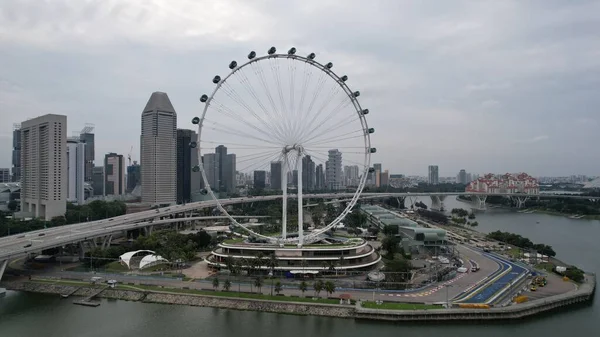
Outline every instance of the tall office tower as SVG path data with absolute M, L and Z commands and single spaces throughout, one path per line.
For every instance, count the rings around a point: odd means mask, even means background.
M 292 177 L 291 182 L 292 180 L 292 185 L 296 187 L 298 186 L 298 172 L 297 170 L 293 170 L 292 173 Z
M 103 196 L 104 194 L 104 167 L 102 166 L 94 166 L 92 170 L 92 181 L 91 183 L 93 188 L 94 196 Z
M 85 144 L 85 173 L 84 180 L 87 182 L 91 182 L 92 180 L 93 171 L 95 155 L 95 143 L 94 126 L 88 123 L 80 133 L 79 141 Z
M 67 185 L 67 165 L 66 146 L 67 116 L 49 114 L 23 122 L 21 126 L 21 211 L 32 214 L 33 216 L 43 218 L 48 221 L 57 216 L 62 216 L 66 213 Z
M 11 172 L 10 168 L 0 168 L 0 183 L 6 183 L 11 182 L 12 178 L 10 172 Z
M 110 153 L 105 155 L 104 164 L 104 196 L 115 195 L 120 195 L 125 194 L 125 163 L 123 155 L 121 155 L 114 153 Z
M 21 178 L 21 129 L 20 131 L 21 125 L 19 124 L 13 124 L 13 142 L 12 149 L 13 147 L 12 154 L 12 182 L 19 182 Z
M 435 185 L 439 183 L 439 173 L 438 166 L 436 165 L 430 165 L 428 168 L 428 183 L 434 185 Z
M 216 191 L 218 189 L 219 181 L 219 172 L 220 170 L 218 156 L 216 153 L 208 153 L 203 155 L 203 165 L 205 173 L 207 178 L 207 182 L 204 182 L 205 186 L 208 185 Z
M 461 169 L 457 177 L 457 183 L 462 184 L 466 184 L 467 182 L 467 174 L 465 169 Z
M 266 185 L 266 171 L 262 170 L 258 171 L 254 171 L 253 174 L 253 185 L 254 189 L 264 189 Z
M 358 186 L 360 176 L 359 173 L 359 168 L 356 164 L 351 166 L 344 166 L 344 181 L 346 186 Z
M 294 186 L 293 179 L 293 173 L 292 171 L 288 171 L 287 174 L 287 182 L 288 186 Z
M 318 190 L 324 190 L 325 186 L 325 177 L 324 173 L 323 164 L 320 164 L 316 166 L 315 175 L 315 189 Z
M 381 180 L 382 164 L 380 163 L 375 163 L 373 166 L 374 170 L 375 168 L 374 177 L 374 182 L 376 187 L 380 187 L 381 185 Z
M 223 171 L 226 182 L 225 186 L 227 193 L 235 193 L 237 188 L 237 184 L 236 173 L 237 175 L 236 166 L 236 154 L 227 154 L 225 162 L 226 167 Z
M 85 167 L 86 162 L 85 157 L 85 150 L 86 144 L 79 141 L 79 138 L 69 138 L 67 141 L 67 201 L 80 205 L 84 205 L 85 197 L 84 191 Z
M 215 148 L 216 159 L 218 163 L 218 170 L 217 174 L 218 178 L 218 185 L 214 185 L 213 188 L 215 190 L 225 192 L 227 183 L 226 180 L 226 176 L 225 172 L 228 171 L 227 167 L 227 149 L 224 145 L 220 145 Z
M 302 187 L 304 191 L 314 190 L 315 172 L 315 164 L 312 160 L 311 155 L 307 155 L 302 158 Z
M 196 148 L 189 147 L 192 142 L 197 143 L 197 135 L 195 131 L 191 130 L 177 129 L 177 203 L 187 203 L 191 201 L 191 195 L 200 189 L 200 172 L 193 172 L 192 169 L 194 166 L 199 165 L 198 158 L 198 152 Z
M 332 149 L 328 151 L 328 159 L 325 166 L 326 174 L 326 185 L 327 189 L 332 190 L 336 190 L 343 189 L 343 183 L 342 160 L 342 153 L 337 149 Z
M 140 166 L 137 162 L 138 161 L 134 161 L 133 164 L 127 167 L 127 185 L 126 192 L 130 193 L 131 192 L 140 184 L 141 175 L 141 171 Z
M 381 186 L 388 186 L 389 184 L 389 172 L 390 171 L 386 170 L 381 174 Z
M 176 203 L 177 159 L 176 147 L 177 143 L 177 115 L 166 93 L 160 92 L 153 92 L 142 113 L 141 156 L 141 172 L 142 202 L 156 205 Z
M 270 181 L 271 181 L 270 188 L 274 190 L 282 190 L 282 163 L 281 161 L 277 161 L 275 162 L 271 162 Z

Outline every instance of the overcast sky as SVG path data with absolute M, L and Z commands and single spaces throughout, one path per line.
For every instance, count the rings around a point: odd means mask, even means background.
M 335 62 L 335 70 L 348 75 L 351 88 L 361 91 L 361 104 L 370 109 L 369 125 L 377 130 L 372 140 L 379 152 L 372 158 L 394 173 L 427 175 L 427 165 L 438 164 L 442 176 L 455 176 L 461 168 L 475 173 L 524 171 L 534 175 L 600 174 L 600 14 L 600 1 L 397 1 L 306 0 L 302 1 L 200 0 L 1 0 L 0 9 L 0 167 L 10 167 L 12 124 L 47 113 L 67 114 L 69 133 L 82 129 L 87 122 L 95 124 L 97 166 L 106 152 L 128 153 L 133 145 L 133 159 L 139 159 L 140 115 L 152 91 L 167 91 L 178 114 L 178 127 L 190 128 L 190 119 L 202 111 L 197 97 L 215 87 L 210 81 L 215 74 L 225 74 L 230 59 L 243 60 L 251 49 L 263 55 L 272 44 L 283 51 L 294 45 L 304 55 L 315 51 L 319 60 Z

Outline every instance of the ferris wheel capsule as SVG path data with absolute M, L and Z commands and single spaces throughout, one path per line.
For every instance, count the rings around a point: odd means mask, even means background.
M 296 48 L 294 47 L 290 48 L 288 51 L 288 55 L 294 55 L 296 52 Z
M 253 59 L 256 57 L 256 53 L 255 51 L 251 51 L 248 55 L 248 59 L 252 60 Z
M 270 49 L 269 47 L 268 54 L 271 55 L 272 55 L 276 53 L 276 49 L 275 47 L 271 47 Z
M 232 70 L 236 68 L 237 66 L 237 62 L 235 61 L 231 61 L 229 65 L 229 69 L 233 69 Z
M 314 60 L 316 56 L 315 53 L 310 53 L 307 58 L 311 60 Z

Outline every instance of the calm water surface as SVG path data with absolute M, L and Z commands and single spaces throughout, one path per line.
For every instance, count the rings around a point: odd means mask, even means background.
M 406 337 L 439 336 L 484 337 L 529 336 L 567 336 L 576 331 L 578 335 L 595 336 L 600 330 L 600 301 L 597 296 L 592 305 L 509 324 L 393 324 L 374 322 L 357 322 L 353 320 L 298 316 L 203 308 L 138 303 L 134 302 L 102 300 L 102 305 L 96 308 L 74 306 L 71 300 L 62 300 L 55 296 L 9 292 L 5 298 L 0 299 L 0 337 L 40 336 L 61 337 L 75 336 L 79 337 L 160 336 L 234 336 L 288 337 L 311 336 L 401 336 Z M 518 233 L 534 241 L 552 245 L 561 259 L 571 262 L 589 271 L 600 273 L 600 221 L 574 220 L 563 217 L 540 214 L 524 214 L 503 210 L 493 209 L 477 216 L 480 231 L 487 232 L 500 230 Z M 465 207 L 463 203 L 448 198 L 446 208 Z

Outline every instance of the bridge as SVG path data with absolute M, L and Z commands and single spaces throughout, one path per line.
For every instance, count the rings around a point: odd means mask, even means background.
M 100 238 L 104 247 L 110 244 L 112 235 L 136 229 L 141 229 L 165 223 L 183 223 L 201 219 L 207 219 L 216 217 L 197 217 L 192 213 L 200 209 L 215 207 L 217 203 L 213 200 L 189 203 L 184 205 L 176 205 L 100 220 L 49 228 L 0 238 L 0 281 L 9 260 L 31 253 L 70 244 L 78 244 L 82 249 L 85 242 L 97 247 L 97 239 Z M 522 198 L 531 197 L 585 199 L 598 200 L 600 197 L 596 197 L 550 194 L 543 194 L 531 196 L 521 194 L 501 193 L 492 194 L 460 192 L 428 193 L 408 193 L 361 193 L 360 198 L 385 198 L 389 197 L 404 198 L 429 197 L 439 200 L 439 204 L 443 206 L 443 200 L 448 196 L 456 196 L 461 195 L 470 196 L 484 203 L 487 196 L 494 195 Z M 218 200 L 223 206 L 244 203 L 275 200 L 282 198 L 282 194 L 268 196 L 231 198 Z M 304 199 L 337 199 L 352 198 L 354 193 L 327 193 L 323 194 L 305 194 Z M 240 216 L 244 218 L 258 218 L 255 216 Z M 287 195 L 292 199 L 296 197 L 295 195 Z M 171 216 L 175 219 L 162 219 Z

